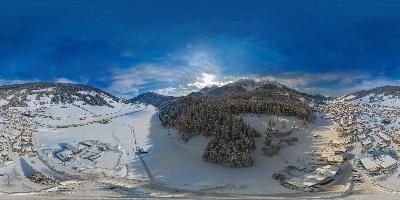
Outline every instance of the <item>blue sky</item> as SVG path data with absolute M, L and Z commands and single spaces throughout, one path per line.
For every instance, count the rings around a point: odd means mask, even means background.
M 391 1 L 371 0 L 289 1 L 285 0 L 275 1 L 199 1 L 121 0 L 117 1 L 83 0 L 56 1 L 50 0 L 1 0 L 0 8 L 0 84 L 5 84 L 38 81 L 72 82 L 89 84 L 106 90 L 120 96 L 131 97 L 141 92 L 150 90 L 165 94 L 180 94 L 211 84 L 224 84 L 242 77 L 276 80 L 302 91 L 317 92 L 328 95 L 338 95 L 351 91 L 389 84 L 400 85 L 400 2 L 396 0 Z

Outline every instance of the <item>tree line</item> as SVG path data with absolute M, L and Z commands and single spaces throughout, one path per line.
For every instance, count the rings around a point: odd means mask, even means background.
M 239 116 L 240 113 L 255 113 L 277 115 L 294 116 L 308 122 L 314 119 L 314 114 L 307 101 L 303 101 L 296 97 L 289 95 L 277 93 L 273 93 L 263 90 L 256 90 L 254 91 L 248 91 L 229 93 L 216 96 L 209 96 L 201 95 L 181 97 L 160 105 L 159 110 L 159 118 L 164 126 L 176 128 L 179 136 L 182 140 L 187 141 L 192 137 L 199 134 L 209 137 L 209 142 L 205 148 L 202 156 L 204 160 L 211 162 L 218 163 L 230 167 L 248 167 L 254 165 L 255 138 L 261 135 L 246 124 Z

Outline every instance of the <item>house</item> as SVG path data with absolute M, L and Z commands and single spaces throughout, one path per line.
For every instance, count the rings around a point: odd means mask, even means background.
M 398 166 L 397 164 L 397 160 L 396 160 L 392 157 L 386 154 L 382 154 L 375 157 L 368 157 L 361 159 L 360 160 L 361 163 L 367 171 L 371 172 L 386 171 L 392 170 L 396 168 Z
M 18 143 L 13 143 L 12 147 L 12 151 L 15 152 L 19 152 L 23 149 L 22 148 Z
M 14 164 L 14 161 L 9 158 L 0 158 L 0 167 L 3 167 Z
M 87 148 L 88 147 L 82 144 L 69 144 L 69 143 L 65 145 L 67 149 L 71 150 L 73 154 L 78 154 L 83 151 L 83 150 Z
M 364 158 L 360 159 L 360 161 L 363 166 L 366 170 L 370 172 L 377 171 L 379 168 L 379 166 L 375 163 L 373 159 L 369 157 Z
M 397 161 L 395 159 L 388 155 L 381 155 L 375 158 L 376 162 L 381 168 L 381 170 L 385 171 L 395 169 L 397 166 Z
M 340 155 L 335 155 L 328 157 L 327 161 L 331 163 L 342 163 L 344 160 L 342 156 Z
M 87 160 L 94 161 L 102 156 L 103 154 L 99 152 L 95 152 L 89 151 L 90 152 L 86 152 L 83 156 L 82 154 L 82 158 L 89 159 Z
M 27 144 L 22 144 L 21 147 L 21 152 L 26 153 L 32 153 L 33 151 L 32 146 Z
M 363 147 L 371 147 L 373 145 L 373 141 L 372 138 L 366 138 L 368 139 L 361 140 L 361 145 L 362 143 Z
M 326 148 L 322 150 L 321 153 L 321 157 L 324 159 L 329 159 L 327 158 L 331 157 L 335 155 L 335 152 L 330 148 Z
M 0 143 L 1 145 L 5 144 L 9 143 L 8 142 L 7 138 L 6 138 L 2 136 L 0 136 Z
M 319 153 L 321 153 L 321 157 L 322 159 L 327 161 L 333 164 L 342 163 L 344 160 L 342 156 L 341 155 L 337 155 L 334 149 L 327 147 L 329 148 L 325 148 Z
M 341 146 L 337 147 L 333 147 L 332 150 L 336 153 L 342 153 L 346 152 L 346 148 L 344 146 Z
M 95 145 L 96 142 L 92 140 L 86 140 L 88 141 L 83 141 L 79 143 L 88 147 L 90 147 L 94 145 Z
M 69 150 L 65 150 L 57 153 L 56 155 L 60 160 L 64 162 L 68 162 L 68 161 L 72 160 L 73 156 L 73 152 L 72 151 L 68 149 Z

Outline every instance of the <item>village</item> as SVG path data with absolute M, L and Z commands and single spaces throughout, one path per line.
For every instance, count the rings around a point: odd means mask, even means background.
M 32 146 L 32 132 L 37 131 L 34 124 L 28 121 L 26 117 L 16 114 L 17 110 L 11 110 L 5 109 L 0 111 L 0 167 L 10 165 L 14 163 L 12 159 L 13 155 L 33 155 L 35 152 Z
M 312 151 L 307 154 L 304 158 L 298 160 L 296 164 L 287 166 L 280 171 L 273 173 L 273 179 L 278 180 L 281 185 L 294 190 L 308 192 L 314 192 L 324 190 L 329 186 L 333 184 L 338 184 L 339 181 L 343 181 L 345 180 L 350 170 L 347 161 L 349 158 L 347 153 L 348 149 L 347 145 L 351 142 L 348 138 L 337 135 L 337 130 L 329 130 L 320 132 L 316 131 L 312 129 L 305 132 L 311 132 L 312 141 L 319 144 L 314 147 Z M 329 121 L 326 116 L 326 113 L 319 113 L 316 121 Z M 334 128 L 330 126 L 327 128 Z
M 274 174 L 273 178 L 280 181 L 281 184 L 289 188 L 304 191 L 317 191 L 322 189 L 327 185 L 336 181 L 339 176 L 346 170 L 345 168 L 351 166 L 353 172 L 352 183 L 364 183 L 366 177 L 375 186 L 385 190 L 396 191 L 400 191 L 397 185 L 400 173 L 398 167 L 400 156 L 400 118 L 399 120 L 400 111 L 399 107 L 361 102 L 351 102 L 340 100 L 333 100 L 317 106 L 316 109 L 321 117 L 334 123 L 333 129 L 338 133 L 337 137 L 329 140 L 329 143 L 312 151 L 309 158 L 301 161 L 304 164 L 291 165 Z M 316 140 L 324 137 L 318 134 L 311 136 Z
M 339 145 L 345 151 L 351 160 L 354 169 L 362 172 L 370 181 L 374 182 L 374 185 L 379 185 L 379 181 L 383 177 L 387 178 L 393 176 L 398 173 L 398 164 L 400 156 L 399 137 L 400 139 L 400 122 L 399 118 L 400 108 L 392 106 L 387 106 L 379 104 L 373 104 L 362 102 L 349 102 L 341 100 L 334 100 L 320 107 L 320 112 L 327 112 L 326 118 L 335 121 L 336 129 L 340 134 L 344 145 Z M 354 175 L 354 182 L 361 182 L 366 180 L 360 180 L 360 176 Z M 396 190 L 396 183 L 391 185 L 389 190 Z M 398 177 L 393 178 L 398 181 Z

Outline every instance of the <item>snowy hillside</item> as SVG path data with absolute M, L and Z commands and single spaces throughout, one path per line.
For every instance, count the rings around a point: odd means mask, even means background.
M 27 116 L 34 117 L 40 124 L 55 125 L 61 125 L 76 124 L 88 122 L 94 119 L 105 119 L 125 114 L 138 107 L 138 105 L 130 104 L 121 98 L 115 97 L 105 92 L 98 89 L 83 85 L 75 84 L 47 83 L 34 83 L 28 84 L 6 86 L 0 87 L 0 105 L 4 109 L 15 109 Z
M 28 103 L 38 103 L 42 105 L 53 103 L 68 104 L 78 103 L 80 102 L 85 105 L 113 107 L 120 103 L 127 103 L 122 99 L 111 95 L 99 89 L 84 85 L 79 84 L 59 83 L 29 83 L 27 84 L 23 84 L 3 86 L 0 87 L 0 96 L 1 102 L 0 106 L 7 107 L 28 107 L 33 105 Z
M 378 105 L 390 107 L 400 107 L 400 87 L 398 86 L 384 86 L 382 87 L 378 87 L 370 90 L 360 91 L 339 97 L 335 100 L 339 101 L 346 102 L 351 102 L 357 104 L 361 104 Z

